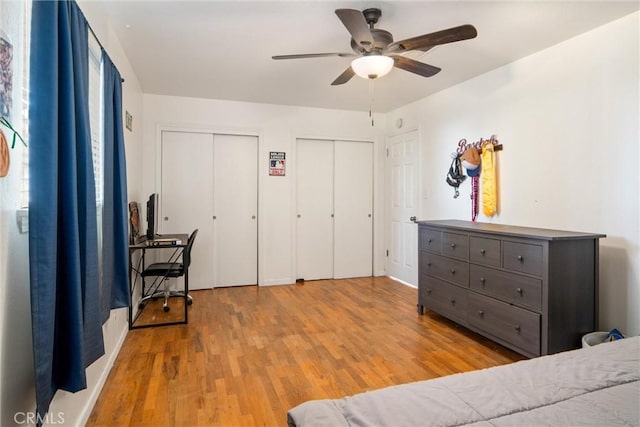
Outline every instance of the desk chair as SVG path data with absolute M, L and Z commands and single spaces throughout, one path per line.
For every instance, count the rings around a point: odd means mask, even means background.
M 147 301 L 151 299 L 164 298 L 163 309 L 166 312 L 170 311 L 168 304 L 169 297 L 185 297 L 185 291 L 175 291 L 169 290 L 168 281 L 169 278 L 176 278 L 184 276 L 185 284 L 185 289 L 188 289 L 188 271 L 191 261 L 191 251 L 198 229 L 195 229 L 191 234 L 185 247 L 182 254 L 182 262 L 160 262 L 151 264 L 142 271 L 141 275 L 143 280 L 147 277 L 161 277 L 164 282 L 164 290 L 145 297 L 140 300 L 139 307 L 142 308 Z M 186 299 L 187 304 L 191 305 L 193 301 L 191 296 L 187 294 Z

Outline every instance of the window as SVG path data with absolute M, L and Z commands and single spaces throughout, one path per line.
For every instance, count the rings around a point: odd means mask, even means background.
M 88 97 L 90 118 L 91 138 L 96 191 L 96 200 L 98 212 L 100 215 L 102 203 L 103 187 L 102 162 L 103 155 L 102 126 L 102 77 L 101 73 L 102 63 L 102 54 L 100 44 L 90 31 L 88 36 L 89 54 L 89 92 Z M 22 96 L 22 113 L 23 121 L 21 134 L 27 142 L 29 97 L 29 59 L 31 10 L 31 1 L 24 1 L 24 25 L 23 50 L 24 54 Z M 29 172 L 28 153 L 26 149 L 22 159 L 22 172 L 20 202 L 20 208 L 28 208 L 29 196 Z
M 93 165 L 96 189 L 96 201 L 99 212 L 103 199 L 103 186 L 102 161 L 103 157 L 102 124 L 102 85 L 101 76 L 102 54 L 100 44 L 90 31 L 88 36 L 89 56 L 89 91 L 88 96 L 90 119 L 91 136 L 93 159 Z
M 23 53 L 22 76 L 23 80 L 21 98 L 22 96 L 22 130 L 21 134 L 28 143 L 28 134 L 29 124 L 28 120 L 29 98 L 29 64 L 31 17 L 31 1 L 24 1 L 23 28 Z M 29 172 L 28 152 L 25 148 L 22 158 L 21 167 L 22 184 L 20 190 L 20 208 L 27 208 L 29 199 Z

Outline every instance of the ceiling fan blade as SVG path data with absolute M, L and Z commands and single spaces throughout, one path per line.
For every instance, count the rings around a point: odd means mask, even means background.
M 394 60 L 394 67 L 420 75 L 424 77 L 430 77 L 436 74 L 442 70 L 437 67 L 430 65 L 408 58 L 401 56 L 391 56 Z
M 374 46 L 374 39 L 368 25 L 362 12 L 358 10 L 350 9 L 336 9 L 335 12 L 343 24 L 347 29 L 356 43 L 368 52 Z
M 475 38 L 477 35 L 477 31 L 473 25 L 463 25 L 415 37 L 395 42 L 390 44 L 387 49 L 387 53 L 402 51 L 417 50 L 426 51 L 435 46 L 453 42 Z
M 344 84 L 348 82 L 355 74 L 355 73 L 350 65 L 346 70 L 331 83 L 332 86 Z
M 311 54 L 299 54 L 281 55 L 277 55 L 271 57 L 275 60 L 290 59 L 312 58 L 325 57 L 335 57 L 333 56 L 342 57 L 351 57 L 358 56 L 353 53 L 315 53 Z

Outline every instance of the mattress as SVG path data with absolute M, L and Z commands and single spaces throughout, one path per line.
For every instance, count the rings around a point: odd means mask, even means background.
M 319 426 L 458 426 L 463 425 L 482 426 L 545 425 L 593 425 L 602 426 L 619 425 L 640 426 L 640 337 L 631 337 L 590 347 L 518 362 L 512 364 L 375 390 L 340 399 L 308 401 L 288 411 L 288 423 L 290 427 Z

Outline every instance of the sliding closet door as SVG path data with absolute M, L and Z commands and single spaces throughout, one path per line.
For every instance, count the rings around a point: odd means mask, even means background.
M 297 278 L 309 280 L 333 278 L 333 166 L 334 162 L 333 141 L 298 139 L 297 144 L 297 219 Z
M 189 271 L 189 289 L 207 289 L 213 286 L 213 274 L 211 258 L 213 251 L 213 223 L 211 219 L 213 204 L 213 194 L 211 184 L 213 180 L 212 162 L 213 158 L 213 134 L 162 131 L 162 157 L 161 164 L 160 217 L 159 232 L 164 234 L 181 233 L 190 233 L 197 228 L 199 233 L 192 249 L 192 261 Z M 140 208 L 145 209 L 144 205 Z
M 334 278 L 362 277 L 372 275 L 373 228 L 373 144 L 365 142 L 345 141 L 335 141 L 334 200 Z
M 258 195 L 258 140 L 255 136 L 223 135 L 215 134 L 214 139 L 213 169 L 214 221 L 214 286 L 257 285 L 257 267 L 258 207 L 257 203 Z

